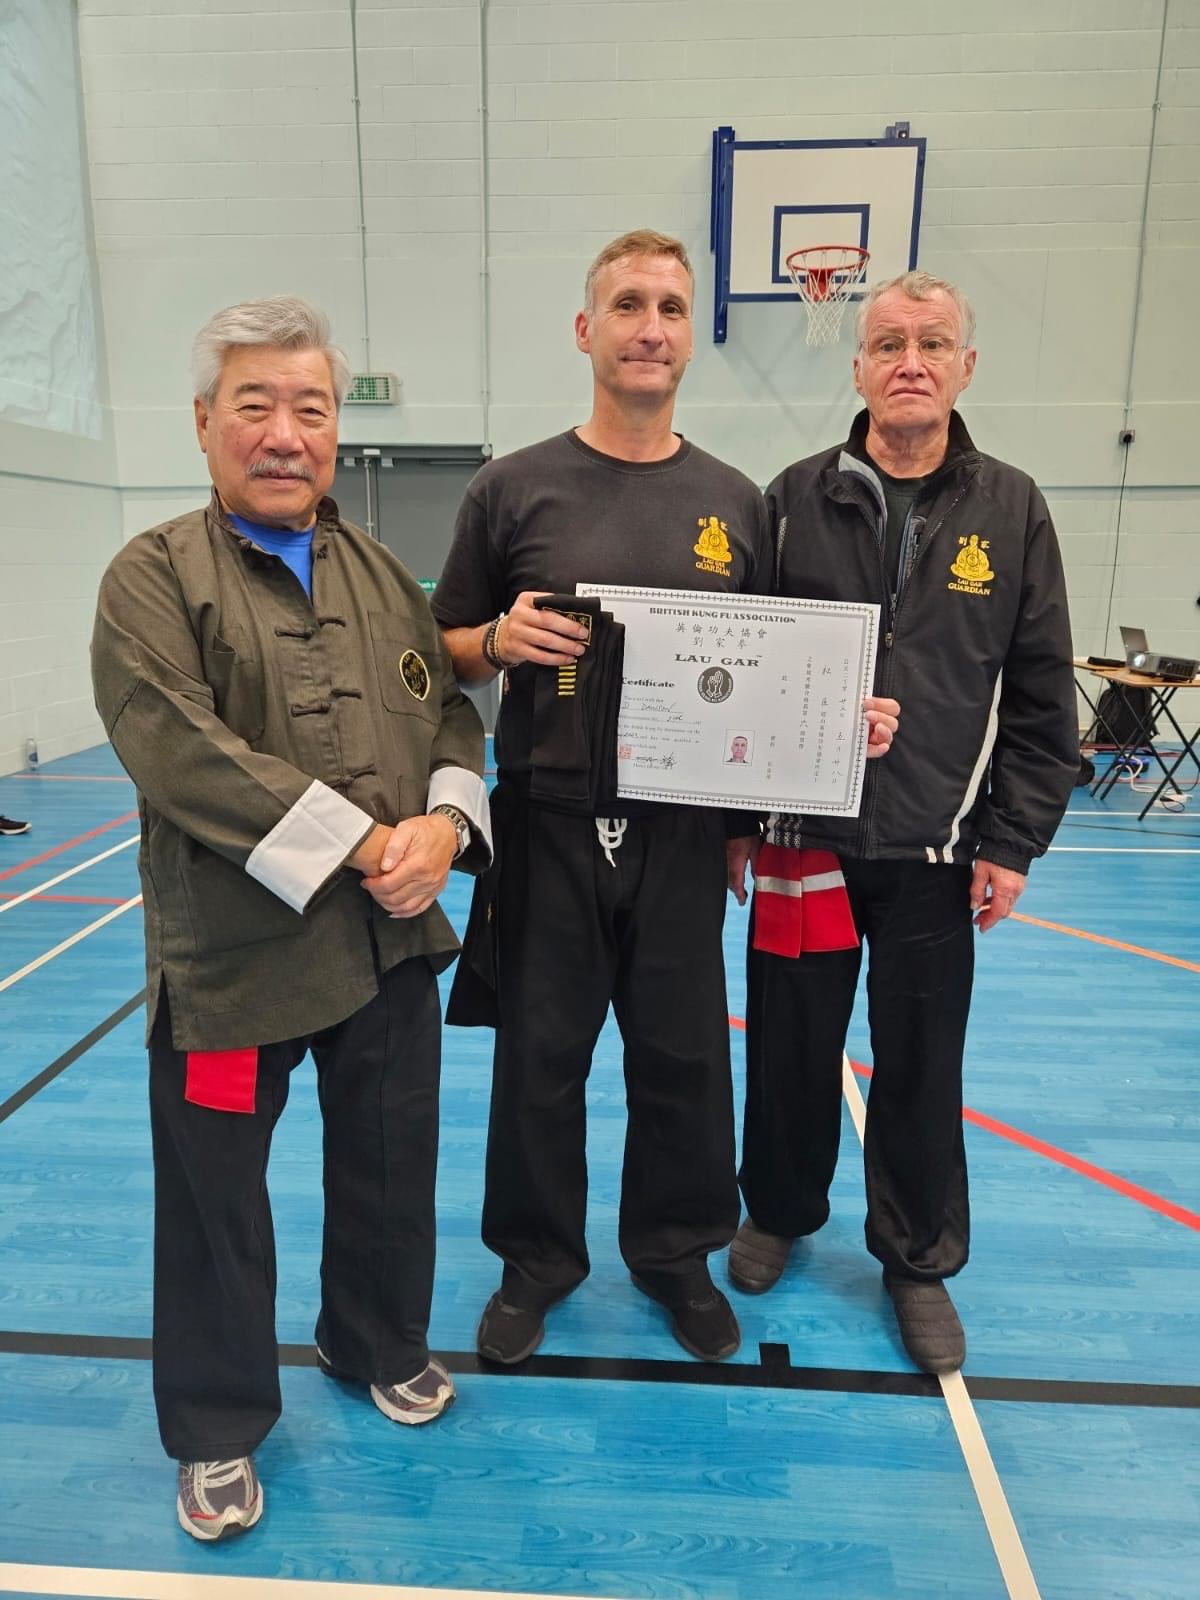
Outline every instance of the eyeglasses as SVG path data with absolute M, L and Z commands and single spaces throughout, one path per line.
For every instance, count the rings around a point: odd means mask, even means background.
M 897 334 L 880 333 L 874 335 L 861 346 L 870 360 L 880 364 L 892 364 L 902 359 L 910 346 L 915 347 L 922 361 L 933 366 L 948 364 L 962 347 L 942 335 L 928 335 L 908 341 Z

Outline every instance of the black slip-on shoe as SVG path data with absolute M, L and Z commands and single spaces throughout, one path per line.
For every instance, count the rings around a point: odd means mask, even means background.
M 944 1283 L 940 1281 L 921 1281 L 893 1276 L 884 1272 L 884 1283 L 892 1301 L 902 1342 L 910 1358 L 920 1370 L 935 1375 L 958 1371 L 965 1360 L 965 1333 Z
M 728 1268 L 730 1280 L 739 1289 L 748 1293 L 763 1293 L 772 1288 L 778 1281 L 788 1260 L 794 1240 L 790 1237 L 767 1233 L 748 1218 L 741 1225 L 730 1246 Z

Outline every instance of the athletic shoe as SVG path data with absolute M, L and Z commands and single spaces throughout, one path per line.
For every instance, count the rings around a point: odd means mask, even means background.
M 456 1393 L 450 1374 L 440 1362 L 432 1358 L 418 1375 L 404 1383 L 396 1383 L 385 1388 L 374 1384 L 370 1386 L 371 1396 L 377 1408 L 392 1421 L 410 1425 L 419 1425 L 435 1420 L 455 1401 Z
M 498 1290 L 489 1300 L 482 1315 L 477 1332 L 476 1347 L 480 1357 L 504 1365 L 515 1365 L 527 1359 L 542 1343 L 545 1330 L 545 1311 L 531 1310 L 511 1305 L 504 1300 Z
M 633 1284 L 638 1290 L 665 1307 L 671 1316 L 673 1334 L 682 1347 L 698 1359 L 706 1361 L 722 1360 L 734 1354 L 741 1345 L 741 1332 L 735 1315 L 726 1297 L 709 1279 L 680 1287 L 691 1288 L 690 1298 L 682 1299 L 661 1290 L 643 1278 L 631 1274 Z
M 761 1229 L 748 1217 L 740 1227 L 731 1244 L 728 1261 L 729 1277 L 736 1287 L 747 1293 L 762 1293 L 772 1288 L 780 1278 L 789 1257 L 793 1242 L 791 1237 L 772 1234 Z
M 450 1374 L 440 1362 L 431 1359 L 417 1375 L 409 1380 L 387 1386 L 369 1385 L 371 1397 L 377 1408 L 392 1421 L 409 1425 L 419 1425 L 435 1420 L 454 1402 L 456 1394 Z M 361 1382 L 338 1372 L 321 1349 L 317 1347 L 318 1366 L 328 1376 L 351 1382 Z
M 177 1516 L 182 1528 L 198 1540 L 213 1541 L 249 1529 L 260 1519 L 263 1509 L 263 1494 L 251 1457 L 242 1457 L 235 1460 L 199 1462 L 180 1462 L 178 1470 Z
M 26 833 L 31 829 L 28 821 L 18 821 L 0 815 L 0 836 L 17 836 Z
M 902 1342 L 910 1358 L 919 1369 L 930 1374 L 941 1374 L 959 1370 L 965 1358 L 965 1334 L 947 1290 L 941 1281 L 923 1281 L 897 1277 L 884 1272 L 884 1284 L 892 1300 Z

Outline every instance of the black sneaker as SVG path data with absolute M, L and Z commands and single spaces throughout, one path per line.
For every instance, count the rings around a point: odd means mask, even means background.
M 28 821 L 19 821 L 0 815 L 0 836 L 17 836 L 26 833 L 31 829 Z
M 479 1355 L 487 1360 L 505 1365 L 514 1365 L 528 1358 L 543 1342 L 545 1327 L 545 1312 L 518 1307 L 507 1303 L 499 1290 L 490 1299 L 482 1315 L 477 1332 L 476 1347 Z
M 922 1281 L 892 1276 L 884 1272 L 884 1284 L 892 1300 L 902 1343 L 913 1363 L 922 1371 L 937 1375 L 959 1370 L 965 1359 L 965 1334 L 948 1292 L 941 1281 Z
M 243 1457 L 226 1461 L 180 1462 L 178 1469 L 177 1516 L 184 1530 L 201 1541 L 212 1542 L 253 1527 L 263 1512 L 263 1495 L 251 1457 Z
M 679 1299 L 636 1275 L 631 1275 L 633 1284 L 638 1290 L 665 1307 L 671 1315 L 673 1334 L 682 1347 L 698 1359 L 706 1361 L 723 1360 L 737 1352 L 741 1342 L 741 1333 L 736 1317 L 726 1297 L 710 1280 L 680 1287 L 691 1290 L 688 1299 Z

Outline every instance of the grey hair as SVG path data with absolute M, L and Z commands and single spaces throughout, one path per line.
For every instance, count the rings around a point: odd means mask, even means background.
M 911 270 L 885 281 L 873 284 L 859 306 L 857 317 L 857 337 L 860 344 L 864 337 L 870 308 L 882 295 L 893 289 L 898 289 L 911 299 L 918 301 L 928 300 L 938 291 L 944 292 L 954 303 L 959 313 L 962 344 L 963 348 L 972 348 L 976 326 L 976 319 L 974 310 L 965 294 L 953 283 L 919 270 Z
M 340 408 L 350 382 L 350 365 L 345 353 L 331 342 L 330 320 L 320 308 L 299 297 L 281 296 L 246 301 L 217 312 L 206 322 L 195 337 L 190 360 L 194 395 L 207 407 L 212 407 L 227 351 L 234 346 L 263 346 L 289 350 L 319 350 L 328 359 L 336 404 Z

